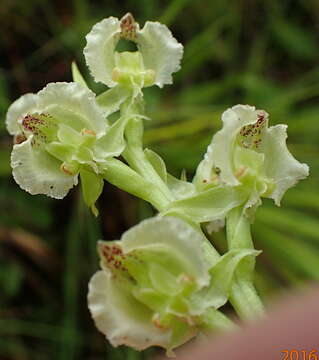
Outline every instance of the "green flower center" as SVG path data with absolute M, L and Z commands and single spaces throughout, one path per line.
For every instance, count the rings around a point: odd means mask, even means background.
M 131 86 L 138 85 L 139 87 L 152 85 L 154 83 L 155 75 L 154 70 L 146 70 L 144 66 L 142 55 L 139 51 L 131 52 L 124 51 L 126 52 L 115 52 L 115 63 L 116 65 L 112 73 L 112 77 L 113 81 L 120 83 L 123 85 Z

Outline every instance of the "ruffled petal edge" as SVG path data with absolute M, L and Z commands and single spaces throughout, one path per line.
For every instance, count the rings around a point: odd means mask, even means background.
M 114 53 L 116 45 L 119 39 L 120 38 L 115 35 L 121 31 L 120 22 L 116 17 L 109 17 L 104 19 L 93 26 L 91 30 L 86 36 L 87 43 L 84 49 L 84 54 L 86 62 L 95 81 L 103 83 L 110 87 L 117 85 L 112 79 L 112 71 L 115 66 Z
M 40 194 L 44 194 L 50 197 L 58 199 L 62 199 L 73 186 L 77 184 L 77 176 L 71 176 L 64 173 L 60 170 L 60 162 L 41 149 L 34 149 L 32 145 L 33 136 L 21 144 L 14 145 L 11 157 L 11 164 L 13 172 L 13 176 L 15 180 L 22 189 L 33 195 Z
M 38 96 L 35 94 L 29 93 L 22 96 L 18 99 L 12 103 L 7 112 L 5 123 L 8 131 L 11 135 L 17 135 L 21 133 L 19 121 L 22 121 L 23 117 L 29 113 L 29 111 L 36 112 L 33 110 L 37 108 Z
M 171 336 L 171 331 L 165 331 L 157 329 L 151 322 L 152 312 L 148 314 L 147 309 L 139 309 L 140 305 L 134 298 L 127 294 L 124 287 L 116 286 L 115 280 L 110 272 L 106 270 L 102 270 L 95 273 L 89 282 L 88 303 L 89 309 L 96 325 L 99 330 L 106 335 L 107 338 L 113 346 L 126 345 L 134 348 L 138 350 L 143 350 L 151 346 L 160 346 L 166 348 Z
M 146 69 L 150 69 L 155 71 L 155 84 L 162 88 L 166 84 L 172 84 L 173 81 L 172 74 L 176 72 L 180 69 L 180 65 L 183 54 L 183 45 L 178 42 L 173 36 L 170 30 L 164 25 L 158 22 L 153 22 L 147 21 L 142 30 L 137 33 L 137 44 L 139 49 L 142 54 L 144 63 Z

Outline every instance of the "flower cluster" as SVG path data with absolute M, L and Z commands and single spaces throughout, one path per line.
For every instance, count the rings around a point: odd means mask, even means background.
M 73 83 L 51 83 L 36 94 L 26 94 L 14 102 L 8 110 L 6 121 L 7 129 L 14 139 L 11 163 L 14 178 L 21 188 L 32 194 L 44 194 L 61 200 L 80 178 L 84 200 L 95 215 L 99 214 L 95 204 L 102 191 L 104 180 L 151 203 L 160 212 L 158 216 L 144 221 L 129 230 L 117 241 L 99 242 L 98 249 L 102 268 L 90 280 L 88 298 L 89 308 L 96 325 L 114 346 L 124 344 L 140 350 L 155 345 L 163 346 L 168 352 L 200 333 L 232 328 L 232 322 L 218 309 L 229 300 L 238 314 L 243 318 L 254 317 L 262 313 L 263 308 L 253 284 L 255 258 L 259 252 L 254 249 L 250 233 L 250 222 L 263 197 L 272 198 L 278 206 L 286 190 L 308 175 L 308 166 L 297 161 L 288 150 L 286 144 L 286 125 L 268 126 L 268 113 L 247 105 L 236 105 L 222 114 L 223 128 L 215 134 L 191 183 L 183 175 L 180 180 L 168 173 L 163 159 L 153 151 L 143 148 L 143 121 L 146 117 L 144 113 L 143 88 L 155 85 L 161 87 L 172 82 L 172 74 L 179 70 L 183 49 L 165 25 L 155 22 L 146 22 L 142 30 L 130 13 L 120 19 L 109 17 L 96 24 L 88 35 L 84 55 L 90 72 L 96 81 L 106 85 L 110 88 L 97 96 L 90 90 L 75 64 L 72 65 Z M 200 225 L 208 222 L 210 230 L 217 230 L 226 223 L 228 251 L 221 256 L 202 232 Z M 136 51 L 117 51 L 120 41 L 133 41 Z
M 170 32 L 164 25 L 154 22 L 147 22 L 141 31 L 130 13 L 120 20 L 111 17 L 95 25 L 87 36 L 87 45 L 84 52 L 88 66 L 96 81 L 100 81 L 113 88 L 96 98 L 95 94 L 89 89 L 75 67 L 73 83 L 51 83 L 36 94 L 25 94 L 10 106 L 7 114 L 6 123 L 9 133 L 15 136 L 16 141 L 12 155 L 13 176 L 21 188 L 33 194 L 44 194 L 59 199 L 63 198 L 72 187 L 77 184 L 78 173 L 83 177 L 82 184 L 94 187 L 95 191 L 92 198 L 88 196 L 88 206 L 93 206 L 102 189 L 101 167 L 107 158 L 119 156 L 125 149 L 124 130 L 129 117 L 140 116 L 133 111 L 141 100 L 133 102 L 144 86 L 171 84 L 172 80 L 171 74 L 179 69 L 183 48 L 172 36 Z M 122 38 L 132 40 L 138 44 L 139 52 L 116 52 L 116 44 Z M 126 100 L 126 110 L 115 124 L 108 123 L 107 117 L 118 110 Z M 91 189 L 84 189 L 84 194 L 88 193 Z

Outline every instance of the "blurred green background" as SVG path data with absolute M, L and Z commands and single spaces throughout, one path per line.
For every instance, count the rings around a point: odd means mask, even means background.
M 150 358 L 152 351 L 140 354 L 127 348 L 112 349 L 93 325 L 86 306 L 87 281 L 99 266 L 95 249 L 97 238 L 117 239 L 121 233 L 141 219 L 153 215 L 151 207 L 107 184 L 98 203 L 101 213 L 98 219 L 93 218 L 83 204 L 79 188 L 74 189 L 63 201 L 56 201 L 43 196 L 32 196 L 21 190 L 12 179 L 9 163 L 12 140 L 6 132 L 4 124 L 5 114 L 9 104 L 23 93 L 36 92 L 51 81 L 71 81 L 70 64 L 75 59 L 90 85 L 98 93 L 105 88 L 94 83 L 85 67 L 82 50 L 85 45 L 85 37 L 94 23 L 110 15 L 121 17 L 129 10 L 142 25 L 145 20 L 158 20 L 168 25 L 177 39 L 186 46 L 181 71 L 174 76 L 174 86 L 146 89 L 147 113 L 154 120 L 147 123 L 146 144 L 164 157 L 171 172 L 177 175 L 184 168 L 191 177 L 213 133 L 221 126 L 220 117 L 222 111 L 237 103 L 247 103 L 264 109 L 271 114 L 271 124 L 286 122 L 289 126 L 289 148 L 298 160 L 310 164 L 311 176 L 287 193 L 279 209 L 267 200 L 259 210 L 253 229 L 256 247 L 265 251 L 258 259 L 257 287 L 267 303 L 284 291 L 319 279 L 319 193 L 318 189 L 319 147 L 319 0 L 232 0 L 155 0 L 99 1 L 1 0 L 0 9 L 0 359 L 21 360 L 124 359 L 133 360 Z M 225 249 L 223 232 L 213 235 L 220 250 Z

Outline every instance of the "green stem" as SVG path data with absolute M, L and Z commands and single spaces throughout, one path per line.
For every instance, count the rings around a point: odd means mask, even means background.
M 106 161 L 105 169 L 103 173 L 103 178 L 115 186 L 129 193 L 145 200 L 151 203 L 154 207 L 160 211 L 164 210 L 169 204 L 169 202 L 163 195 L 159 190 L 155 184 L 151 182 L 146 180 L 136 172 L 128 166 L 119 160 L 112 158 Z
M 125 130 L 126 135 L 127 145 L 122 155 L 133 170 L 134 170 L 138 173 L 145 179 L 154 184 L 162 193 L 164 198 L 169 202 L 173 200 L 173 196 L 167 186 L 167 185 L 156 171 L 146 156 L 143 150 L 142 143 L 142 139 L 144 130 L 143 127 L 143 121 L 138 118 L 131 118 L 128 123 Z
M 236 329 L 236 326 L 234 322 L 224 314 L 221 312 L 215 309 L 211 308 L 205 312 L 205 314 L 203 317 L 203 321 L 202 325 L 203 329 L 204 332 L 208 331 L 208 335 L 211 331 L 222 331 L 222 332 L 231 330 Z
M 252 281 L 246 281 L 242 279 L 235 275 L 229 299 L 234 308 L 239 316 L 244 320 L 253 320 L 263 315 L 264 313 L 264 307 L 257 293 Z
M 263 314 L 264 308 L 262 303 L 253 284 L 253 278 L 255 263 L 255 259 L 251 257 L 243 260 L 236 272 L 231 292 L 230 299 L 233 306 L 241 318 L 246 319 L 253 319 Z M 229 212 L 226 219 L 226 228 L 228 247 L 230 249 L 254 249 L 250 228 L 250 223 L 244 213 L 242 208 L 238 207 Z
M 171 194 L 167 186 L 161 178 L 157 173 L 149 162 L 142 149 L 132 148 L 128 146 L 122 155 L 130 166 L 133 169 L 137 172 L 144 178 L 156 185 L 163 195 L 168 201 L 172 201 L 173 199 Z

